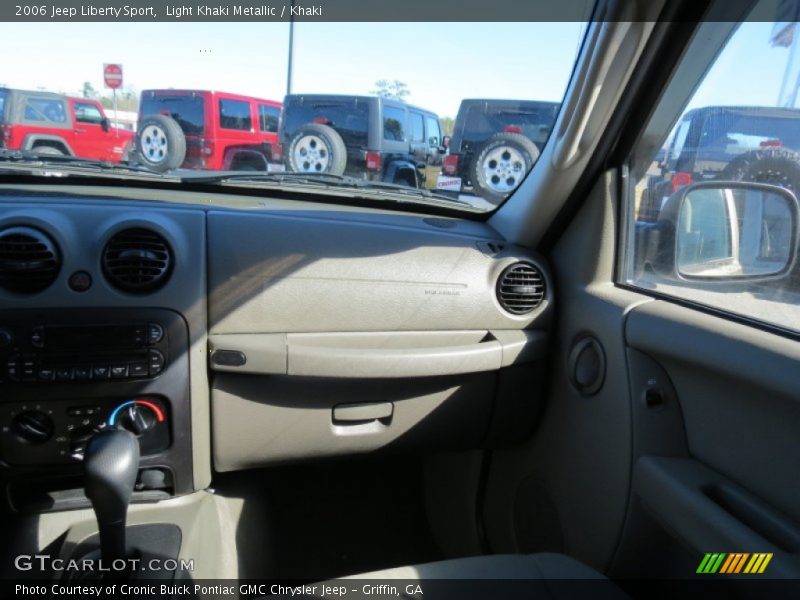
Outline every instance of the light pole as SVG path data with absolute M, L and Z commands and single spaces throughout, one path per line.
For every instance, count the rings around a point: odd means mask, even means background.
M 287 89 L 286 94 L 289 95 L 292 91 L 293 67 L 294 33 L 294 26 L 293 9 L 296 1 L 292 0 L 291 3 L 289 25 L 288 59 L 287 70 Z

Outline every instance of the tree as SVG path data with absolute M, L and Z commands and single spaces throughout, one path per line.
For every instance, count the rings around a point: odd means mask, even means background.
M 410 91 L 404 82 L 397 80 L 390 81 L 382 79 L 375 82 L 375 89 L 371 92 L 380 97 L 395 99 L 404 102 L 406 97 L 410 95 Z
M 454 119 L 451 117 L 440 117 L 439 119 L 441 131 L 443 136 L 452 136 L 454 127 Z
M 85 81 L 83 85 L 82 90 L 82 94 L 84 98 L 97 99 L 98 93 L 89 81 Z

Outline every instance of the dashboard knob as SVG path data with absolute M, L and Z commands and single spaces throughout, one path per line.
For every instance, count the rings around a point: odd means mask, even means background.
M 34 444 L 41 444 L 46 442 L 52 437 L 54 430 L 54 424 L 51 418 L 43 412 L 34 410 L 30 410 L 17 414 L 13 419 L 11 425 L 12 431 L 28 442 Z
M 153 410 L 147 406 L 135 403 L 131 403 L 130 405 L 123 407 L 117 416 L 116 421 L 117 427 L 124 429 L 138 436 L 141 435 L 153 427 L 157 421 L 157 417 Z

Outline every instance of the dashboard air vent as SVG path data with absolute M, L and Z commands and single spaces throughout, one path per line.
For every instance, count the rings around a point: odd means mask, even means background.
M 118 232 L 108 241 L 103 252 L 102 260 L 103 272 L 110 284 L 125 292 L 141 294 L 152 292 L 160 288 L 167 282 L 173 266 L 173 255 L 168 243 L 160 234 L 146 228 L 130 228 Z
M 51 238 L 37 229 L 25 226 L 13 226 L 0 230 L 0 288 L 17 293 L 29 294 L 44 290 L 54 282 L 61 268 L 61 260 L 58 248 Z
M 496 288 L 497 297 L 500 304 L 506 311 L 518 315 L 530 312 L 540 305 L 545 295 L 545 283 L 543 275 L 539 269 L 528 263 L 518 262 L 506 268 L 499 277 Z

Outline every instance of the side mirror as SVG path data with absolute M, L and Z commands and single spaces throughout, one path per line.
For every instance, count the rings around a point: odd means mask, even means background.
M 109 132 L 111 127 L 109 119 L 105 116 L 100 122 L 101 127 L 104 132 Z
M 677 277 L 684 280 L 725 281 L 777 279 L 787 274 L 794 266 L 798 242 L 798 201 L 790 190 L 772 185 L 741 182 L 712 181 L 687 186 L 679 191 L 674 201 L 670 226 L 674 226 L 674 266 Z

